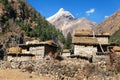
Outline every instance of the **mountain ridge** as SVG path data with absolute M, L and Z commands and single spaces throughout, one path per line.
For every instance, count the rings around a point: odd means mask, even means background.
M 68 11 L 66 11 L 62 8 L 60 8 L 59 11 L 52 16 L 46 19 L 48 20 L 48 21 L 55 17 L 59 16 L 59 17 L 64 15 L 67 16 L 65 15 L 69 16 L 68 15 L 72 17 L 70 18 L 74 18 L 74 16 Z
M 119 21 L 120 23 L 120 9 L 118 10 L 110 16 L 107 18 L 102 22 L 95 27 L 96 34 L 97 33 L 103 33 L 106 32 L 111 34 L 109 35 L 113 35 L 118 29 L 119 31 L 120 25 Z
M 66 37 L 67 33 L 69 33 L 69 32 L 73 35 L 75 29 L 85 29 L 92 30 L 93 27 L 97 25 L 93 22 L 85 18 L 75 18 L 70 12 L 65 10 L 62 8 L 58 10 L 58 12 L 51 17 L 47 18 L 48 22 L 49 22 L 55 26 L 56 28 L 61 30 Z

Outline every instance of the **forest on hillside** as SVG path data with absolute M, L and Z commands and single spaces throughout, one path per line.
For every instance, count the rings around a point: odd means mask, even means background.
M 1 31 L 0 32 L 0 37 L 1 37 L 5 38 L 1 40 L 0 39 L 1 43 L 5 43 L 3 42 L 10 36 L 8 35 L 7 34 L 9 32 L 13 33 L 10 35 L 16 35 L 22 37 L 24 39 L 25 36 L 32 38 L 35 37 L 33 38 L 38 38 L 42 41 L 49 40 L 53 40 L 57 42 L 60 42 L 61 44 L 65 44 L 65 48 L 70 48 L 69 42 L 70 43 L 72 42 L 67 39 L 65 39 L 65 38 L 61 31 L 57 29 L 51 24 L 39 13 L 23 0 L 0 0 L 0 5 L 1 9 L 0 16 L 0 24 L 1 22 L 0 27 Z M 68 36 L 70 36 L 72 41 L 72 39 L 71 35 L 69 32 Z M 7 35 L 5 36 L 4 36 L 5 34 Z
M 117 31 L 112 35 L 111 36 L 109 40 L 110 43 L 115 43 L 120 45 L 120 29 Z

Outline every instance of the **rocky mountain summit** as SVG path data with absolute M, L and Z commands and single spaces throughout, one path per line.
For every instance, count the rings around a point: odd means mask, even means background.
M 52 23 L 56 21 L 56 20 L 60 21 L 58 20 L 63 19 L 70 20 L 68 21 L 74 20 L 74 16 L 68 11 L 65 11 L 62 7 L 56 14 L 46 19 Z
M 46 19 L 49 21 L 49 22 L 53 24 L 56 28 L 61 30 L 66 37 L 66 34 L 70 32 L 72 35 L 74 32 L 74 30 L 79 29 L 85 29 L 92 30 L 93 27 L 97 25 L 93 22 L 85 18 L 75 18 L 70 12 L 65 10 L 62 8 L 57 12 L 57 13 L 52 16 Z

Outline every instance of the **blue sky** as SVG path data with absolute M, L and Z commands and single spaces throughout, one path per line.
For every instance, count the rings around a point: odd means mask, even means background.
M 108 18 L 106 17 L 110 16 L 120 8 L 120 0 L 27 0 L 28 4 L 29 4 L 35 9 L 43 16 L 46 18 L 47 18 L 55 14 L 60 8 L 64 8 L 66 10 L 71 12 L 74 16 L 74 17 L 79 18 L 85 17 L 86 18 L 94 22 L 99 23 L 100 23 L 106 19 L 104 18 Z

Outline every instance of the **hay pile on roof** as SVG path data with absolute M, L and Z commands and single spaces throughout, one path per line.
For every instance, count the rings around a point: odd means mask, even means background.
M 62 53 L 70 53 L 70 50 L 68 49 L 63 49 Z
M 106 33 L 102 33 L 102 35 L 110 35 L 110 33 L 104 32 Z
M 8 54 L 14 54 L 21 53 L 22 49 L 19 47 L 12 47 L 8 49 Z
M 45 41 L 45 44 L 57 46 L 56 43 L 52 40 L 47 40 L 49 41 Z
M 91 33 L 91 31 L 89 30 L 85 30 L 81 29 L 83 30 L 75 30 L 74 36 L 75 35 L 90 35 Z
M 47 44 L 51 44 L 55 43 L 51 40 L 49 40 L 44 42 Z
M 115 51 L 120 51 L 120 46 L 114 46 L 113 49 Z
M 39 44 L 41 42 L 38 40 L 34 40 L 30 41 L 27 41 L 26 44 Z
M 88 44 L 97 44 L 98 42 L 97 38 L 91 37 L 74 37 L 72 43 L 79 43 L 83 44 L 81 43 Z

